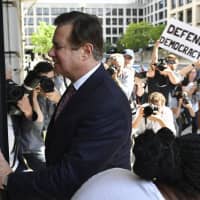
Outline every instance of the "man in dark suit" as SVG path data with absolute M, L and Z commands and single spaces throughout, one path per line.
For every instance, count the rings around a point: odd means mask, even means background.
M 100 62 L 102 57 L 103 46 L 102 29 L 100 23 L 96 17 L 79 12 L 63 13 L 55 19 L 56 28 L 53 39 L 53 46 L 49 53 L 55 64 L 56 71 L 70 79 L 72 84 L 62 97 L 51 120 L 47 131 L 46 142 L 46 156 L 47 168 L 32 172 L 12 173 L 2 155 L 0 153 L 0 187 L 7 189 L 10 199 L 18 200 L 27 199 L 47 199 L 66 200 L 70 198 L 83 182 L 93 175 L 103 170 L 115 167 L 130 169 L 130 149 L 131 141 L 130 137 L 131 131 L 131 112 L 127 98 L 105 70 L 103 66 Z M 76 88 L 72 95 L 72 87 Z

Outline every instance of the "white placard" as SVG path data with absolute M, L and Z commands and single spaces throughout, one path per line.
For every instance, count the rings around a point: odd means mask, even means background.
M 200 59 L 200 29 L 196 27 L 193 27 L 183 22 L 179 21 L 175 19 L 170 19 L 167 25 L 160 38 L 160 47 L 172 53 L 176 54 L 192 61 L 195 61 Z

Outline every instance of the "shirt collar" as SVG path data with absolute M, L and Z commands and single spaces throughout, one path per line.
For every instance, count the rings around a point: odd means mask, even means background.
M 76 81 L 73 83 L 74 88 L 77 90 L 81 87 L 92 74 L 100 67 L 101 63 L 98 63 L 97 65 L 84 75 Z

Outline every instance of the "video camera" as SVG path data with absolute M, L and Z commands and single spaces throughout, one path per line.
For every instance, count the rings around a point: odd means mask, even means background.
M 144 111 L 142 112 L 144 112 L 144 116 L 145 118 L 151 116 L 149 115 L 155 114 L 156 111 L 158 111 L 158 106 L 157 106 L 153 104 L 148 104 L 144 107 Z

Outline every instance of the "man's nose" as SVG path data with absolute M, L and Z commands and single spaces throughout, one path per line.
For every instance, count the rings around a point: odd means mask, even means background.
M 52 46 L 48 53 L 48 56 L 53 57 L 54 55 L 54 48 Z

